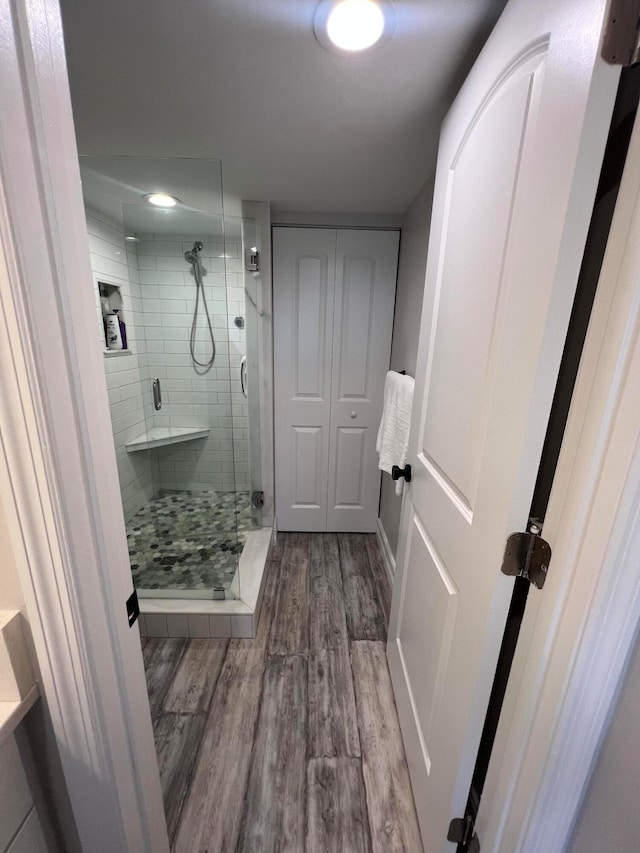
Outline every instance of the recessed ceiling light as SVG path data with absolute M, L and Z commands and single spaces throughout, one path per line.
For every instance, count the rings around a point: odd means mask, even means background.
M 149 203 L 159 207 L 170 208 L 175 206 L 179 201 L 176 197 L 163 193 L 151 193 L 144 196 Z
M 347 55 L 364 51 L 386 40 L 391 34 L 394 28 L 395 16 L 392 0 L 321 0 L 316 10 L 314 21 L 314 29 L 316 37 L 322 46 L 337 54 Z
M 125 236 L 125 240 L 127 241 L 134 242 L 138 242 L 139 240 L 140 239 L 132 235 L 128 235 L 130 236 Z
M 372 0 L 343 0 L 335 5 L 329 16 L 327 23 L 327 33 L 331 41 L 339 48 L 350 51 L 360 51 L 372 46 L 380 39 L 384 30 L 384 16 L 379 6 Z

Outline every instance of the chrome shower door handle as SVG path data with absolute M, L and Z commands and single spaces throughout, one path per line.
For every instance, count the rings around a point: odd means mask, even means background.
M 154 406 L 155 410 L 160 410 L 162 407 L 162 401 L 160 381 L 159 378 L 155 378 L 152 383 L 153 395 Z
M 243 394 L 246 399 L 247 397 L 247 360 L 245 355 L 241 360 L 240 367 L 240 375 L 241 389 Z

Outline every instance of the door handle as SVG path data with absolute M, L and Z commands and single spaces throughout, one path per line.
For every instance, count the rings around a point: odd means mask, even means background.
M 403 477 L 407 483 L 411 482 L 412 475 L 411 470 L 411 465 L 406 464 L 404 468 L 401 468 L 393 464 L 391 473 L 392 479 L 395 481 Z
M 246 399 L 247 397 L 247 360 L 245 355 L 241 360 L 240 367 L 240 373 L 241 389 L 243 394 Z

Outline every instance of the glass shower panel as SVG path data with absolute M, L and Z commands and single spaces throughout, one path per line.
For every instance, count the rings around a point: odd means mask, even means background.
M 83 182 L 95 198 L 96 185 L 119 200 L 122 230 L 137 277 L 135 338 L 139 343 L 139 391 L 143 402 L 144 422 L 126 444 L 128 458 L 144 458 L 150 480 L 149 497 L 126 520 L 133 579 L 140 597 L 240 598 L 238 516 L 233 446 L 232 382 L 226 281 L 228 258 L 219 163 L 214 161 L 124 158 L 90 158 L 83 171 Z M 176 201 L 171 208 L 154 208 L 144 196 L 158 189 Z
M 97 313 L 96 322 L 96 340 L 103 354 L 111 422 L 124 518 L 127 523 L 133 518 L 140 508 L 153 498 L 155 488 L 152 461 L 146 454 L 130 454 L 127 450 L 127 443 L 145 430 L 150 410 L 150 402 L 143 392 L 147 368 L 144 334 L 142 322 L 137 256 L 132 246 L 125 239 L 117 206 L 115 211 L 96 204 L 86 204 L 86 218 Z M 121 321 L 119 340 L 109 340 L 107 326 L 108 318 L 115 322 L 114 312 Z
M 227 289 L 230 318 L 230 353 L 232 372 L 232 394 L 234 449 L 234 463 L 236 479 L 236 491 L 239 509 L 239 536 L 246 536 L 250 529 L 262 527 L 262 504 L 263 500 L 260 453 L 259 354 L 259 328 L 258 289 L 260 280 L 256 225 L 254 220 L 246 217 L 234 219 L 226 217 L 226 233 L 239 236 L 239 246 L 230 240 L 234 256 L 228 260 Z

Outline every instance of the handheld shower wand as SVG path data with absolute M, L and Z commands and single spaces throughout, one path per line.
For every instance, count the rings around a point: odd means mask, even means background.
M 203 243 L 199 241 L 195 241 L 192 249 L 184 253 L 185 260 L 192 265 L 194 276 L 196 283 L 196 298 L 190 336 L 190 352 L 193 363 L 208 370 L 213 365 L 216 354 L 216 349 L 214 335 L 203 286 L 203 270 L 200 260 L 199 253 L 203 248 Z M 212 353 L 210 359 L 205 362 L 200 361 L 196 358 L 195 351 L 195 343 L 198 313 L 200 297 L 202 297 L 202 302 L 206 317 L 212 348 Z
M 193 265 L 200 263 L 199 258 L 199 253 L 203 248 L 203 243 L 199 241 L 195 241 L 192 249 L 184 253 L 185 260 Z

